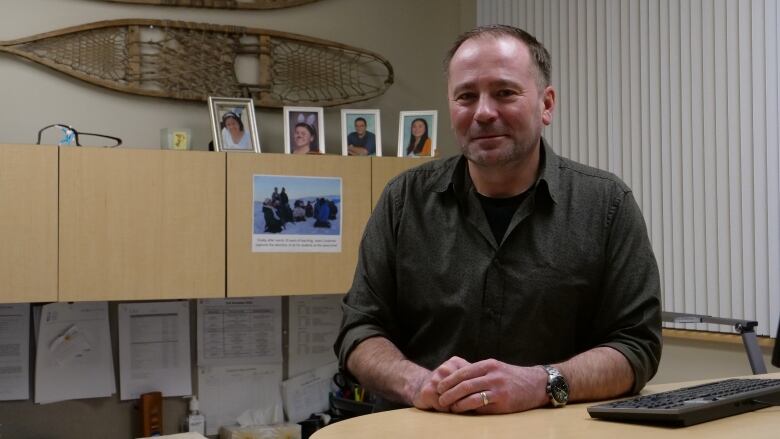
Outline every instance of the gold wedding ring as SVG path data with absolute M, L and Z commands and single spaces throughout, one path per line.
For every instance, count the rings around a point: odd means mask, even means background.
M 489 404 L 489 400 L 487 395 L 485 391 L 479 392 L 482 399 L 483 406 L 487 406 Z

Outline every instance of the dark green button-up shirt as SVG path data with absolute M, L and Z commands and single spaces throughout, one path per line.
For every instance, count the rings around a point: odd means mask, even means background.
M 635 372 L 634 392 L 638 392 L 656 372 L 661 352 L 660 287 L 658 271 L 643 218 L 629 188 L 613 174 L 560 158 L 544 141 L 540 177 L 513 216 L 502 242 L 496 242 L 470 179 L 464 156 L 432 161 L 402 174 L 389 182 L 366 227 L 352 287 L 343 302 L 343 323 L 335 348 L 343 370 L 350 351 L 364 339 L 375 336 L 387 337 L 412 361 L 431 370 L 455 354 L 471 362 L 489 358 L 524 366 L 561 362 L 597 346 L 609 346 L 624 354 Z

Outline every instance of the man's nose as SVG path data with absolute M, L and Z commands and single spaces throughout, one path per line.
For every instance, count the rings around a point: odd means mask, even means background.
M 474 119 L 478 122 L 489 122 L 493 120 L 497 117 L 496 106 L 495 100 L 488 94 L 481 94 L 477 103 L 474 115 Z

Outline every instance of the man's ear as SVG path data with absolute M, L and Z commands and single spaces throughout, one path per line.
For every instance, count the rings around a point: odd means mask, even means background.
M 547 86 L 543 91 L 542 102 L 543 106 L 542 111 L 542 120 L 545 125 L 550 125 L 552 121 L 556 102 L 556 94 L 555 89 L 551 86 Z

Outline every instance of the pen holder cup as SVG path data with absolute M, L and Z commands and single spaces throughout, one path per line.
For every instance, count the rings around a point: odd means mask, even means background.
M 332 392 L 329 395 L 329 400 L 330 410 L 333 415 L 339 418 L 345 419 L 353 417 L 372 413 L 373 409 L 373 404 L 365 402 L 361 402 L 336 396 Z

